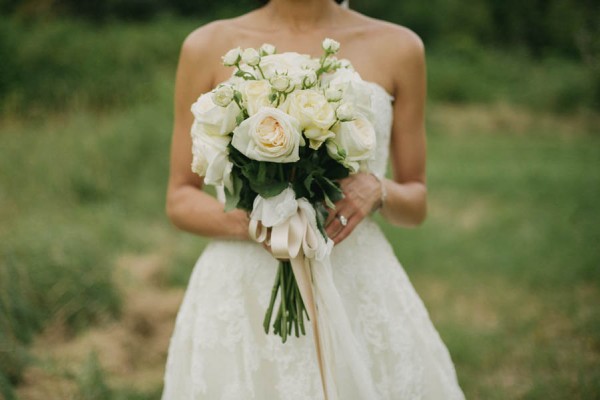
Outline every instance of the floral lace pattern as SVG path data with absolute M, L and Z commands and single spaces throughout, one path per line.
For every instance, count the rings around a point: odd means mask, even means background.
M 278 336 L 264 334 L 262 323 L 278 263 L 259 244 L 236 241 L 213 241 L 206 248 L 195 266 L 181 306 L 170 342 L 162 400 L 238 400 L 242 399 L 321 400 L 323 395 L 311 328 L 307 324 L 307 336 L 293 337 L 283 344 Z M 334 271 L 334 279 L 347 312 L 364 361 L 370 371 L 380 399 L 347 399 L 343 400 L 464 399 L 448 352 L 432 323 L 425 308 L 380 229 L 372 220 L 366 218 L 344 242 L 334 248 L 331 259 Z M 391 96 L 379 85 L 373 83 L 372 99 L 378 143 L 376 158 L 370 167 L 380 177 L 385 173 L 392 119 Z

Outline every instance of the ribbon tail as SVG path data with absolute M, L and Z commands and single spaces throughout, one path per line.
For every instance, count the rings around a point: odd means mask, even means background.
M 301 254 L 297 257 L 290 260 L 293 271 L 305 306 L 312 325 L 313 335 L 314 335 L 315 345 L 325 400 L 338 400 L 337 392 L 331 369 L 331 365 L 324 356 L 322 337 L 318 321 L 317 309 L 314 301 L 313 288 L 311 282 L 311 278 L 310 261 Z
M 329 372 L 335 370 L 336 376 L 327 379 L 327 383 L 337 381 L 336 395 L 343 399 L 348 398 L 357 398 L 373 400 L 380 399 L 365 359 L 359 352 L 359 347 L 338 291 L 334 283 L 331 264 L 328 257 L 321 261 L 311 260 L 313 282 L 314 300 L 317 311 L 317 318 L 321 347 L 325 370 Z

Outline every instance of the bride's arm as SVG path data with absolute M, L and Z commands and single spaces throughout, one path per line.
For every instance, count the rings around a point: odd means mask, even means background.
M 393 180 L 384 180 L 387 196 L 381 211 L 382 215 L 390 222 L 396 225 L 412 227 L 420 224 L 425 220 L 427 209 L 426 165 L 426 141 L 424 115 L 426 95 L 426 77 L 424 48 L 420 38 L 410 31 L 406 31 L 404 43 L 397 52 L 397 60 L 398 72 L 395 76 L 395 95 L 390 154 L 391 163 L 393 174 Z
M 344 240 L 373 208 L 381 205 L 380 211 L 386 220 L 398 226 L 413 227 L 420 225 L 426 217 L 427 201 L 427 191 L 425 177 L 426 140 L 425 136 L 424 113 L 426 94 L 425 56 L 422 42 L 416 34 L 404 28 L 396 28 L 393 37 L 389 40 L 377 42 L 385 45 L 380 50 L 388 59 L 387 65 L 391 65 L 390 72 L 394 79 L 394 92 L 393 121 L 390 152 L 393 174 L 393 179 L 383 179 L 384 189 L 376 177 L 362 172 L 340 181 L 345 198 L 336 203 L 335 213 L 331 213 L 327 223 L 326 233 L 337 244 Z M 346 227 L 342 226 L 339 215 L 348 219 Z M 382 188 L 386 193 L 384 204 L 380 205 L 382 198 Z
M 194 32 L 186 39 L 182 47 L 176 77 L 175 90 L 174 123 L 171 150 L 170 173 L 167 191 L 166 212 L 173 224 L 179 228 L 202 236 L 241 239 L 248 239 L 248 220 L 245 212 L 238 210 L 225 213 L 223 205 L 210 195 L 202 191 L 203 180 L 191 171 L 192 162 L 190 128 L 194 118 L 189 108 L 199 95 L 213 89 L 214 66 L 206 60 L 220 60 L 219 47 L 215 45 L 215 27 L 208 25 Z

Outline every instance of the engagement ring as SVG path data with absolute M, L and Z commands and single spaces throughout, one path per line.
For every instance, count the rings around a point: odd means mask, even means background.
M 347 226 L 348 222 L 348 219 L 344 216 L 340 214 L 338 214 L 337 217 L 338 218 L 340 222 L 343 227 Z

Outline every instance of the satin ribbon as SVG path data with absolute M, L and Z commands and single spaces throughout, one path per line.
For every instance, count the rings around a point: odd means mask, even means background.
M 316 213 L 311 204 L 303 198 L 297 201 L 297 211 L 287 219 L 271 227 L 270 244 L 273 256 L 280 259 L 289 259 L 303 300 L 312 325 L 319 367 L 325 400 L 335 400 L 353 398 L 358 394 L 361 399 L 376 400 L 378 397 L 368 369 L 358 351 L 359 347 L 352 332 L 351 326 L 333 279 L 331 264 L 329 258 L 333 243 L 330 239 L 324 240 L 316 225 Z M 250 237 L 260 243 L 267 241 L 268 229 L 260 220 L 251 218 L 249 228 Z M 337 385 L 336 378 L 341 380 L 345 385 Z

